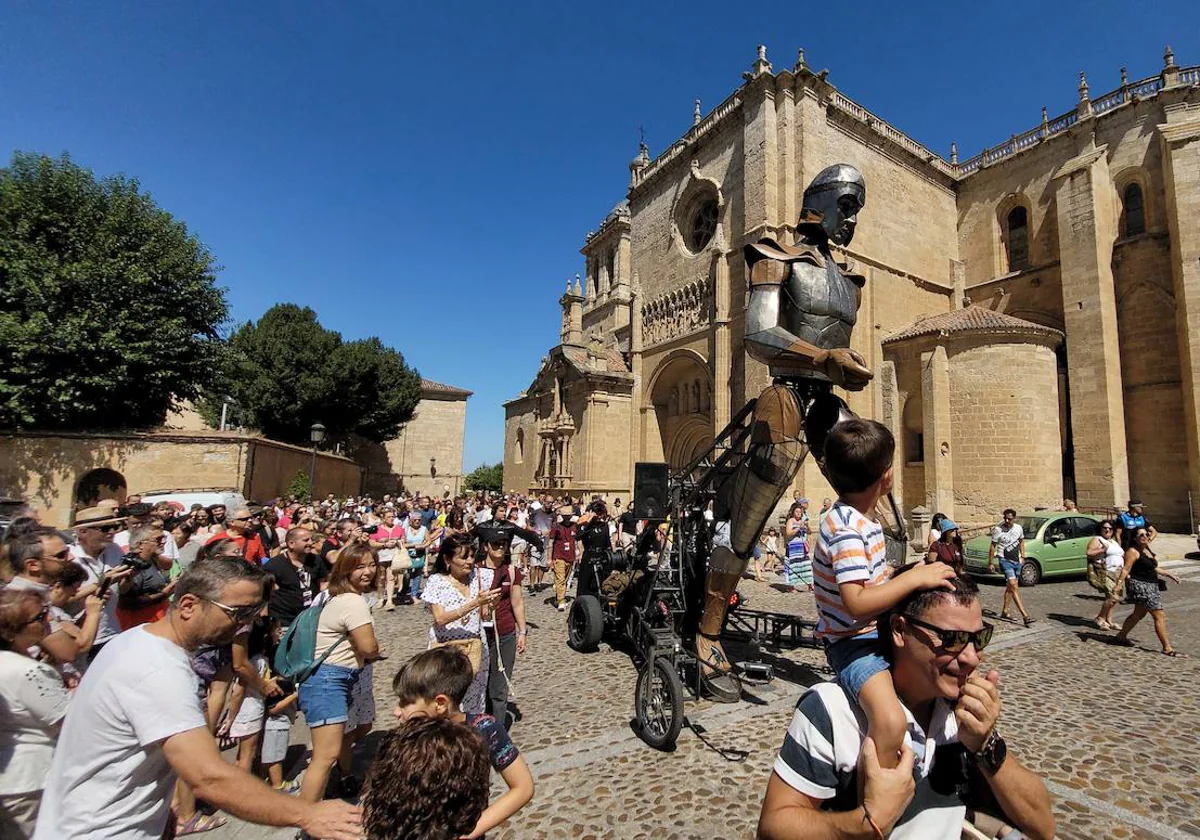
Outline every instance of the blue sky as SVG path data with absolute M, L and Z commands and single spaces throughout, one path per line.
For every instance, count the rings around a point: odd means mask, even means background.
M 1094 96 L 1117 86 L 1123 64 L 1133 80 L 1158 72 L 1167 42 L 1183 66 L 1200 63 L 1200 3 L 795 3 L 375 3 L 165 2 L 84 4 L 10 0 L 0 5 L 0 151 L 67 152 L 100 175 L 122 172 L 139 178 L 161 205 L 183 219 L 218 257 L 236 321 L 253 319 L 277 301 L 313 306 L 324 324 L 351 338 L 377 334 L 429 378 L 469 389 L 466 468 L 502 457 L 503 403 L 529 384 L 545 351 L 558 340 L 558 299 L 567 277 L 582 271 L 582 238 L 624 194 L 641 127 L 655 155 L 689 128 L 695 97 L 709 110 L 732 92 L 763 42 L 777 68 L 791 66 L 798 46 L 843 92 L 944 155 L 955 139 L 963 158 L 1037 124 L 1043 103 L 1053 116 L 1074 107 L 1078 72 L 1086 70 Z

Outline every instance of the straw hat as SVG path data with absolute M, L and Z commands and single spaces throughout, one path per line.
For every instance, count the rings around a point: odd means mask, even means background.
M 106 525 L 124 525 L 123 520 L 115 515 L 115 511 L 110 507 L 100 505 L 79 510 L 75 516 L 74 527 L 98 527 Z

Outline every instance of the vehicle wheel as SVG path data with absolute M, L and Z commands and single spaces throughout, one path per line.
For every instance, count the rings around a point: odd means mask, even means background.
M 683 687 L 678 674 L 670 662 L 662 658 L 655 658 L 640 670 L 635 689 L 635 710 L 639 737 L 652 748 L 663 750 L 672 750 L 683 725 L 684 713 Z
M 593 595 L 583 595 L 573 600 L 568 617 L 568 644 L 574 650 L 580 652 L 592 652 L 596 649 L 604 633 L 604 618 L 602 606 L 598 598 Z
M 1019 585 L 1023 587 L 1031 587 L 1035 586 L 1040 582 L 1042 575 L 1042 571 L 1040 566 L 1036 560 L 1027 559 L 1020 569 L 1019 576 Z

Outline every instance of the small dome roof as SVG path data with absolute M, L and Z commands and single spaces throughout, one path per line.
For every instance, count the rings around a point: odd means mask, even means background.
M 977 305 L 971 305 L 958 310 L 928 316 L 917 320 L 888 337 L 882 343 L 886 345 L 924 336 L 975 333 L 1005 335 L 1034 335 L 1062 339 L 1063 335 L 1059 330 L 1038 324 Z

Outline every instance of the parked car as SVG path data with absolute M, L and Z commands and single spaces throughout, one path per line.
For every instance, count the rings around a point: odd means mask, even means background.
M 1100 517 L 1072 511 L 1067 512 L 1038 511 L 1030 513 L 1020 513 L 1016 520 L 1024 532 L 1026 561 L 1020 570 L 1019 581 L 1021 586 L 1034 586 L 1044 578 L 1085 575 L 1087 566 L 1086 548 L 1091 539 L 1099 534 Z M 964 547 L 964 560 L 967 570 L 973 577 L 1002 579 L 998 557 L 995 561 L 995 572 L 988 575 L 987 564 L 991 539 L 990 534 L 970 539 Z
M 229 512 L 248 503 L 240 491 L 233 488 L 199 488 L 192 489 L 153 490 L 140 494 L 142 503 L 153 504 L 162 501 L 173 501 L 182 504 L 185 512 L 194 504 L 199 504 L 205 507 L 219 504 L 225 506 Z

